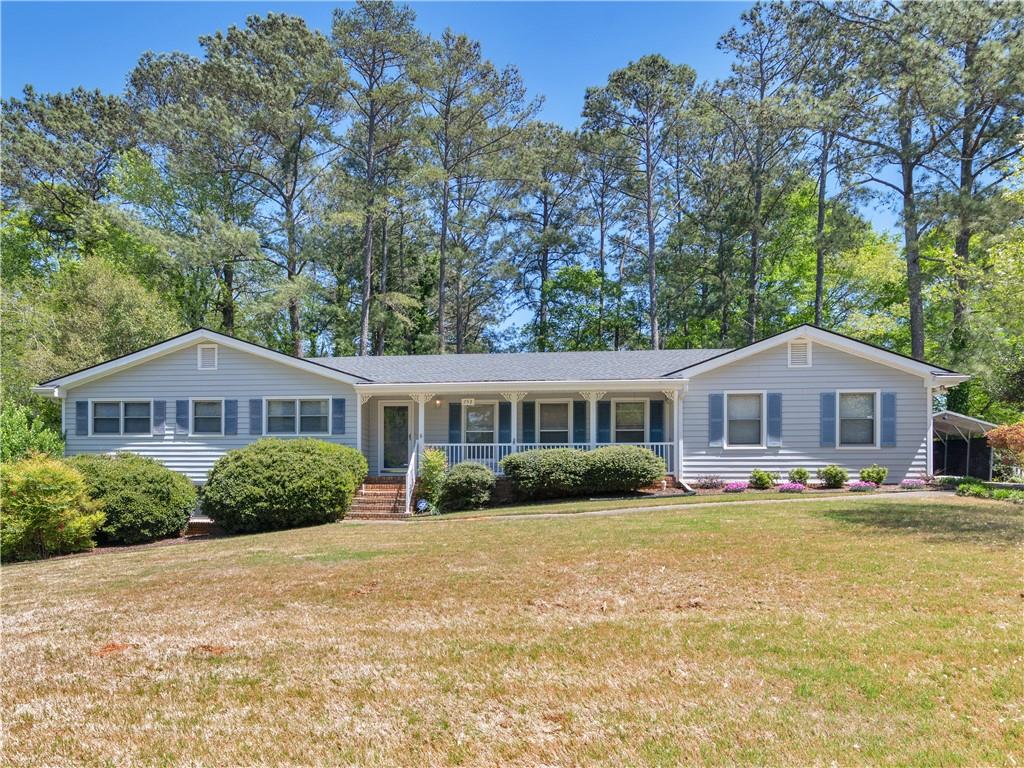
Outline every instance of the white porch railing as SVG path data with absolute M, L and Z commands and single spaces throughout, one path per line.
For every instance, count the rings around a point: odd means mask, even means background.
M 405 503 L 404 507 L 406 516 L 412 513 L 412 501 L 418 474 L 419 452 L 419 442 L 417 441 L 414 445 L 411 452 L 405 477 Z
M 541 449 L 568 448 L 588 450 L 614 444 L 568 443 L 506 443 L 480 444 L 458 443 L 429 443 L 424 445 L 424 450 L 439 450 L 444 451 L 448 466 L 467 461 L 482 463 L 497 474 L 501 475 L 500 461 L 510 454 Z M 630 443 L 648 449 L 664 461 L 668 472 L 674 472 L 674 444 L 669 442 Z

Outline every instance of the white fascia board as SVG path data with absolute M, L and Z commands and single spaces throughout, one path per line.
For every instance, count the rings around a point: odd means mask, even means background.
M 418 383 L 355 383 L 358 392 L 368 394 L 405 394 L 420 393 L 441 394 L 496 393 L 515 391 L 548 392 L 587 391 L 625 392 L 643 390 L 661 391 L 670 390 L 685 391 L 686 379 L 655 378 L 626 380 L 616 379 L 608 380 L 508 381 Z
M 210 342 L 328 378 L 354 384 L 362 380 L 351 375 L 313 362 L 300 359 L 205 329 L 198 329 L 147 348 L 50 381 L 33 388 L 34 392 L 45 394 L 58 388 L 62 390 L 77 386 L 161 357 L 201 342 Z

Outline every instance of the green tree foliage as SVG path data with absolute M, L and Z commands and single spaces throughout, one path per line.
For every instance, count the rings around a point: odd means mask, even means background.
M 60 433 L 46 426 L 41 418 L 33 417 L 28 407 L 9 402 L 0 412 L 0 463 L 10 463 L 31 454 L 42 454 L 57 458 L 63 454 L 64 442 Z

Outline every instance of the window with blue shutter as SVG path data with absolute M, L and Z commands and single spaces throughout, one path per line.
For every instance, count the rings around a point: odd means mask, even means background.
M 238 401 L 234 399 L 226 399 L 224 402 L 224 435 L 233 435 L 237 434 L 238 428 Z
M 587 402 L 578 400 L 573 402 L 572 406 L 573 410 L 573 443 L 579 444 L 588 443 L 589 441 L 587 418 Z
M 87 436 L 89 433 L 89 405 L 88 401 L 80 400 L 75 402 L 75 434 L 78 436 Z
M 152 431 L 153 435 L 165 435 L 166 413 L 166 401 L 162 400 L 154 400 L 152 414 Z
M 664 408 L 665 402 L 662 400 L 651 400 L 649 403 L 649 434 L 651 442 L 665 442 L 664 416 Z
M 498 443 L 510 443 L 512 436 L 511 413 L 511 403 L 507 401 L 498 402 Z
M 897 443 L 897 412 L 896 393 L 892 392 L 881 392 L 881 437 L 880 442 L 882 447 L 895 447 Z
M 708 443 L 709 447 L 723 447 L 724 443 L 724 397 L 723 393 L 709 393 L 708 398 Z
M 597 439 L 598 443 L 611 443 L 611 402 L 606 400 L 597 401 Z
M 767 447 L 778 447 L 782 445 L 782 393 L 778 393 L 768 392 L 767 397 Z
M 449 403 L 448 426 L 448 443 L 461 443 L 461 403 L 456 401 Z
M 820 392 L 820 447 L 836 447 L 836 392 Z
M 336 435 L 345 434 L 346 430 L 346 400 L 343 398 L 332 398 L 331 425 L 331 434 Z
M 176 400 L 175 403 L 175 433 L 180 434 L 187 435 L 189 431 L 189 400 Z
M 262 399 L 254 398 L 249 400 L 249 435 L 263 435 L 263 403 Z
M 523 433 L 522 442 L 528 444 L 532 444 L 536 442 L 535 421 L 535 401 L 524 401 L 521 405 L 522 413 Z

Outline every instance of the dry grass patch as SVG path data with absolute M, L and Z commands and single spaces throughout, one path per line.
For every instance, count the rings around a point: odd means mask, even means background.
M 1024 748 L 1021 542 L 1024 530 L 1020 507 L 938 496 L 876 503 L 871 499 L 779 505 L 738 504 L 618 517 L 440 522 L 430 525 L 342 525 L 4 567 L 2 707 L 7 764 L 151 765 L 574 765 L 764 764 L 1011 764 Z

